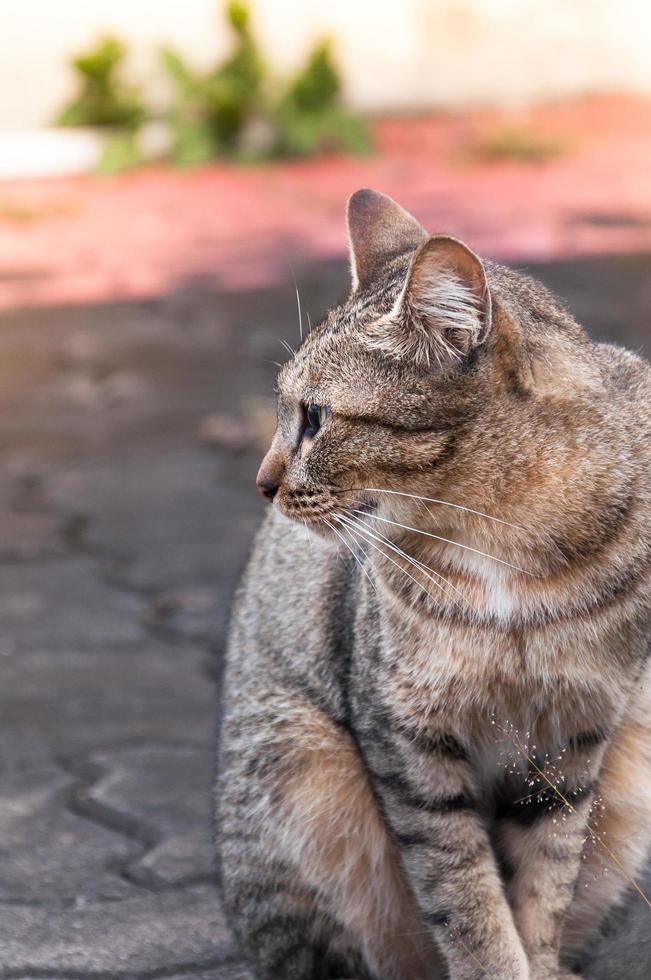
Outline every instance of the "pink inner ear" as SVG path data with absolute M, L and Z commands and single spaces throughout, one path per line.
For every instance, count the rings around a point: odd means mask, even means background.
M 440 236 L 424 242 L 413 257 L 403 290 L 390 314 L 374 324 L 367 336 L 368 344 L 399 360 L 411 360 L 426 368 L 436 367 L 445 369 L 463 360 L 472 349 L 484 341 L 490 328 L 491 316 L 491 300 L 483 265 L 477 256 L 455 239 Z
M 401 298 L 402 305 L 422 321 L 424 327 L 436 335 L 452 330 L 466 333 L 468 348 L 484 341 L 490 328 L 491 314 L 491 301 L 485 271 L 480 259 L 462 243 L 446 236 L 436 236 L 423 245 L 414 257 Z

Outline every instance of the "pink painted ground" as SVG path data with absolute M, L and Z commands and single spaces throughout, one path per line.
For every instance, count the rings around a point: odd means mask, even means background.
M 346 248 L 343 212 L 345 198 L 358 186 L 373 186 L 395 196 L 431 229 L 459 235 L 481 253 L 518 261 L 582 254 L 651 250 L 651 100 L 610 97 L 544 107 L 528 113 L 527 125 L 564 141 L 565 149 L 547 163 L 485 162 L 469 151 L 479 134 L 495 134 L 505 121 L 495 114 L 445 116 L 381 121 L 375 127 L 377 154 L 366 158 L 331 158 L 242 169 L 221 164 L 187 172 L 154 167 L 111 179 L 82 178 L 0 183 L 0 307 L 103 300 L 109 298 L 156 295 L 199 276 L 222 288 L 262 285 L 289 275 L 289 267 L 313 258 L 342 255 Z

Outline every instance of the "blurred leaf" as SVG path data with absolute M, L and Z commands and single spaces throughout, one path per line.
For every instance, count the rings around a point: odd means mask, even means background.
M 96 47 L 85 53 L 79 55 L 73 59 L 73 64 L 77 71 L 89 81 L 93 80 L 98 83 L 106 81 L 123 60 L 127 50 L 124 44 L 114 37 L 106 36 L 98 41 Z
M 142 155 L 138 147 L 135 135 L 131 133 L 118 133 L 108 139 L 96 168 L 97 173 L 106 176 L 111 176 L 137 166 L 143 162 Z
M 275 119 L 278 130 L 275 151 L 276 156 L 305 156 L 320 152 L 339 151 L 344 150 L 355 153 L 364 153 L 370 150 L 371 142 L 367 127 L 362 118 L 345 110 L 340 103 L 340 78 L 332 57 L 330 41 L 324 40 L 316 45 L 309 55 L 305 66 L 292 81 L 276 109 Z
M 126 46 L 116 38 L 105 37 L 99 39 L 94 47 L 74 58 L 72 64 L 78 76 L 78 90 L 76 95 L 59 113 L 56 122 L 62 126 L 92 126 L 123 127 L 135 131 L 145 119 L 145 110 L 139 90 L 122 82 L 119 77 L 119 69 L 126 55 Z
M 171 154 L 174 162 L 180 166 L 195 166 L 208 162 L 216 156 L 218 151 L 215 142 L 214 136 L 209 125 L 202 121 L 182 120 L 177 120 L 173 127 L 173 139 Z
M 276 96 L 267 95 L 268 71 L 250 27 L 249 5 L 242 0 L 230 0 L 224 11 L 233 36 L 233 48 L 226 58 L 209 71 L 195 71 L 176 50 L 167 46 L 160 51 L 161 63 L 172 86 L 172 100 L 166 115 L 171 137 L 170 158 L 183 167 L 203 163 L 217 156 L 251 162 L 273 157 L 300 156 L 332 151 L 367 152 L 371 145 L 364 119 L 346 110 L 341 101 L 341 83 L 329 40 L 320 40 L 311 50 L 304 66 Z M 118 128 L 128 135 L 136 132 L 146 116 L 139 90 L 122 82 L 120 72 L 128 49 L 115 37 L 103 37 L 89 50 L 72 60 L 80 84 L 76 97 L 59 113 L 58 124 L 69 126 L 102 126 Z M 108 144 L 99 169 L 107 174 L 135 165 L 140 158 L 136 142 L 118 135 Z
M 277 115 L 277 139 L 274 149 L 275 156 L 306 156 L 321 152 L 338 152 L 345 151 L 358 154 L 370 152 L 372 145 L 364 119 L 336 108 L 310 113 L 298 112 L 285 108 Z
M 233 28 L 239 35 L 243 35 L 248 31 L 250 16 L 247 5 L 239 0 L 232 0 L 228 4 L 226 10 L 227 19 Z
M 175 51 L 168 47 L 164 47 L 160 53 L 162 63 L 171 80 L 182 90 L 191 91 L 195 83 L 195 78 L 191 70 L 180 55 Z
M 176 52 L 168 48 L 161 53 L 165 70 L 175 86 L 175 103 L 170 113 L 170 123 L 173 135 L 172 158 L 182 165 L 200 162 L 219 154 L 233 156 L 237 154 L 238 144 L 247 121 L 259 111 L 262 101 L 261 90 L 266 73 L 263 61 L 249 29 L 248 6 L 238 1 L 229 4 L 225 13 L 236 37 L 234 49 L 224 62 L 207 73 L 193 72 Z
M 337 103 L 341 87 L 339 76 L 332 59 L 330 40 L 322 40 L 315 47 L 310 54 L 306 65 L 290 85 L 284 100 L 298 112 L 308 113 L 313 112 L 319 113 L 326 109 L 334 107 Z

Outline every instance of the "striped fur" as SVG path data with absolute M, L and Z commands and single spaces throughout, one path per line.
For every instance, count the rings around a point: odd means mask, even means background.
M 278 430 L 259 477 L 279 489 L 258 539 L 237 599 L 229 645 L 216 802 L 225 905 L 242 948 L 262 980 L 435 980 L 557 980 L 568 977 L 560 953 L 578 954 L 609 908 L 633 891 L 648 854 L 651 835 L 651 529 L 651 373 L 643 360 L 613 347 L 593 344 L 566 311 L 536 282 L 478 258 L 454 239 L 429 238 L 420 225 L 386 197 L 363 191 L 352 199 L 349 215 L 355 288 L 348 300 L 312 331 L 279 376 Z M 305 436 L 305 404 L 331 406 L 321 431 Z

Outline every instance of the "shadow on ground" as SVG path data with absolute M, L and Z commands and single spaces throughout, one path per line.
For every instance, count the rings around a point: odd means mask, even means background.
M 293 284 L 258 292 L 215 295 L 196 283 L 174 294 L 143 302 L 13 312 L 0 316 L 0 619 L 2 741 L 0 799 L 0 978 L 185 977 L 230 980 L 244 976 L 221 912 L 211 872 L 209 796 L 215 689 L 229 601 L 261 511 L 252 483 L 272 414 L 273 361 L 283 361 L 282 339 L 295 344 L 298 334 Z M 570 308 L 599 336 L 648 351 L 651 302 L 651 255 L 548 264 L 532 270 L 567 299 Z M 649 911 L 632 898 L 628 913 L 593 955 L 590 980 L 642 980 L 650 975 Z M 346 288 L 345 263 L 332 263 L 300 274 L 301 293 L 313 323 Z

